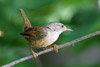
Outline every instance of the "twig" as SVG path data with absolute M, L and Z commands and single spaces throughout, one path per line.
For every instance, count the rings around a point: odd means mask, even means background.
M 85 39 L 95 36 L 100 34 L 100 31 L 95 32 L 88 35 L 81 37 L 69 42 L 58 46 L 59 49 L 65 47 L 73 45 L 73 44 Z M 33 58 L 33 56 L 31 55 L 29 56 L 27 56 L 20 59 L 14 61 L 10 63 L 3 66 L 0 67 L 9 67 L 14 66 L 14 65 L 29 59 Z M 49 48 L 49 49 L 44 50 L 37 53 L 39 55 L 40 55 L 53 51 L 53 48 Z

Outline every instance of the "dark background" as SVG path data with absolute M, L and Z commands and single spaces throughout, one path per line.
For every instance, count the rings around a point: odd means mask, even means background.
M 43 25 L 48 24 L 48 23 L 53 21 L 57 21 L 61 22 L 74 31 L 72 32 L 63 32 L 59 38 L 55 43 L 59 45 L 70 41 L 87 34 L 100 30 L 100 0 L 0 0 L 0 66 L 4 65 L 18 59 L 26 56 L 31 55 L 30 49 L 29 48 L 26 42 L 22 36 L 20 36 L 20 34 L 22 31 L 23 24 L 23 20 L 20 12 L 19 9 L 22 8 L 25 12 L 30 21 L 33 26 L 38 25 Z M 70 46 L 71 47 L 66 47 L 62 49 L 60 49 L 58 54 L 51 52 L 40 56 L 36 59 L 31 59 L 15 65 L 15 66 L 12 67 L 100 67 L 100 35 L 93 37 L 76 43 L 74 47 Z

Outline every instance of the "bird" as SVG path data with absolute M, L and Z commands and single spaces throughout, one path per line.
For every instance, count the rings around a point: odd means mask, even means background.
M 65 31 L 72 31 L 72 30 L 66 27 L 63 23 L 57 22 L 51 22 L 45 25 L 39 26 L 32 26 L 23 9 L 20 9 L 20 11 L 22 15 L 24 22 L 23 31 L 24 32 L 20 33 L 24 38 L 27 42 L 29 46 L 31 51 L 34 58 L 37 58 L 38 56 L 38 55 L 32 48 L 32 47 L 43 48 L 43 49 L 52 48 L 52 46 L 54 50 L 57 54 L 58 50 L 58 46 L 56 44 L 52 45 L 51 44 L 55 42 L 59 37 L 60 34 Z

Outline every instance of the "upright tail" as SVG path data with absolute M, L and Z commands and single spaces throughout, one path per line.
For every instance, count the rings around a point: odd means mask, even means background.
M 31 27 L 32 27 L 30 22 L 27 17 L 23 10 L 24 9 L 20 9 L 20 11 L 23 17 L 24 23 L 23 31 L 24 29 L 24 31 Z

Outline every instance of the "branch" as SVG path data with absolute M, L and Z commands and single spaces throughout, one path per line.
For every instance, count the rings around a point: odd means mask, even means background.
M 92 33 L 88 35 L 86 35 L 82 37 L 81 37 L 69 42 L 58 46 L 59 49 L 62 48 L 73 45 L 73 44 L 85 39 L 95 36 L 100 34 L 100 31 L 99 31 Z M 10 63 L 3 66 L 0 67 L 9 67 L 14 66 L 14 65 L 29 59 L 33 58 L 33 56 L 31 55 L 29 56 L 27 56 L 20 59 L 14 61 Z M 49 48 L 49 49 L 44 50 L 37 53 L 39 55 L 40 55 L 53 51 L 53 48 Z

